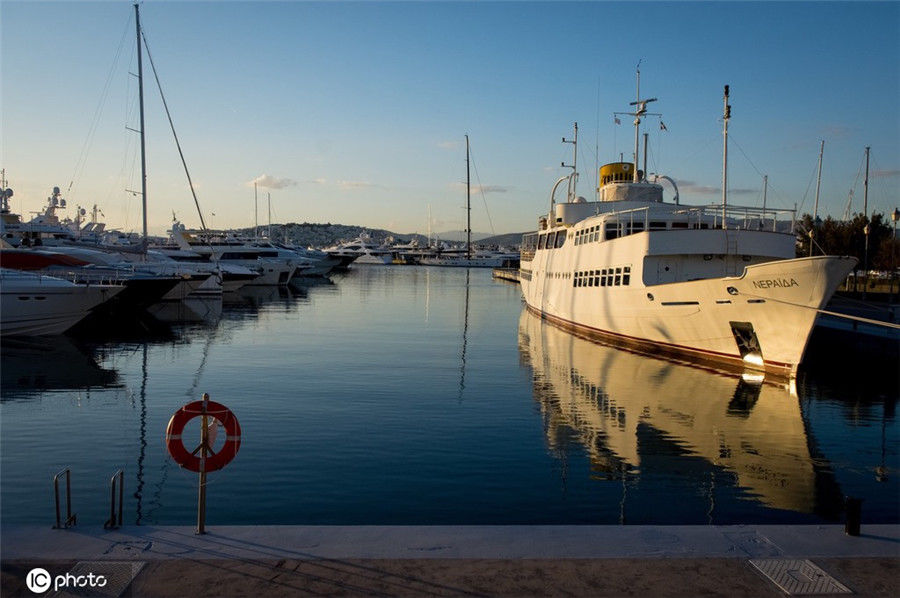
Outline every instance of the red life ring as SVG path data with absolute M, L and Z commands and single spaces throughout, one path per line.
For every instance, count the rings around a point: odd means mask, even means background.
M 193 472 L 214 471 L 221 469 L 235 457 L 239 449 L 241 441 L 241 430 L 237 419 L 229 409 L 220 403 L 209 401 L 195 401 L 184 406 L 173 415 L 168 424 L 166 431 L 166 444 L 168 452 L 177 463 L 183 468 Z M 188 421 L 204 414 L 204 402 L 206 415 L 214 418 L 222 424 L 226 433 L 225 443 L 221 450 L 206 457 L 205 461 L 199 456 L 188 451 L 182 440 L 182 433 Z

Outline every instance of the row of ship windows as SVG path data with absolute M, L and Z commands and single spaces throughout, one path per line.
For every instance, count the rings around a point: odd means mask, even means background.
M 597 270 L 579 271 L 574 273 L 573 282 L 573 286 L 577 288 L 582 287 L 626 286 L 630 284 L 631 266 L 623 266 L 619 267 Z
M 646 230 L 651 231 L 679 230 L 688 229 L 711 229 L 710 223 L 706 222 L 671 221 L 650 221 L 646 223 L 642 221 L 634 222 L 608 222 L 603 225 L 597 225 L 573 231 L 574 242 L 576 246 L 589 243 L 615 239 L 619 237 L 640 233 Z M 535 250 L 552 249 L 563 247 L 568 235 L 568 230 L 560 230 L 555 232 L 536 234 L 530 234 L 523 237 L 521 248 L 523 254 L 532 255 Z

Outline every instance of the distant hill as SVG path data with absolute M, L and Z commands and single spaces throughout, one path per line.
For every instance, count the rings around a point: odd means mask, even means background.
M 424 234 L 403 234 L 381 229 L 375 229 L 353 225 L 308 223 L 303 223 L 271 224 L 272 239 L 276 241 L 286 240 L 300 246 L 308 246 L 322 248 L 353 240 L 365 233 L 377 244 L 385 242 L 392 243 L 407 243 L 415 238 L 421 246 L 427 245 L 428 239 Z M 522 233 L 514 233 L 492 236 L 482 233 L 473 233 L 473 241 L 481 245 L 519 246 Z M 465 241 L 465 231 L 449 231 L 435 235 L 440 241 L 459 242 Z M 241 234 L 251 236 L 255 229 L 248 228 L 237 231 Z M 267 227 L 260 227 L 263 231 Z

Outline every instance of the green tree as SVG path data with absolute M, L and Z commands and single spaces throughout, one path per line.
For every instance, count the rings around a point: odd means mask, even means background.
M 810 256 L 810 236 L 808 232 L 813 231 L 814 248 L 813 255 L 847 255 L 855 257 L 859 260 L 857 269 L 863 269 L 866 259 L 866 235 L 865 228 L 868 223 L 868 263 L 870 269 L 891 269 L 892 251 L 896 250 L 897 241 L 893 239 L 893 230 L 882 213 L 875 213 L 870 220 L 861 214 L 856 214 L 850 221 L 841 221 L 828 217 L 824 221 L 820 219 L 814 224 L 811 214 L 804 214 L 797 224 L 797 257 Z

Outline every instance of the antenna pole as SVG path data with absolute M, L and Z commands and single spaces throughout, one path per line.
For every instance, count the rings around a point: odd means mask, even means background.
M 259 238 L 258 213 L 258 201 L 257 184 L 258 183 L 254 182 L 254 206 L 255 228 L 255 238 Z
M 141 34 L 139 10 L 139 5 L 135 3 L 136 34 L 138 75 L 139 110 L 140 128 L 141 160 L 141 187 L 143 212 L 142 243 L 142 252 L 146 254 L 148 243 L 147 202 L 147 198 L 145 140 L 144 130 L 145 126 L 143 92 L 143 80 L 142 59 L 141 42 L 140 38 Z
M 723 136 L 723 174 L 722 197 L 722 224 L 723 230 L 727 228 L 726 216 L 727 200 L 727 166 L 728 144 L 728 124 L 730 117 L 730 112 L 731 108 L 728 103 L 729 97 L 729 85 L 724 85 L 724 95 L 723 99 L 724 107 L 723 117 L 724 121 Z
M 270 241 L 272 240 L 271 233 L 271 196 L 270 192 L 267 192 L 268 217 L 268 225 L 267 236 Z

